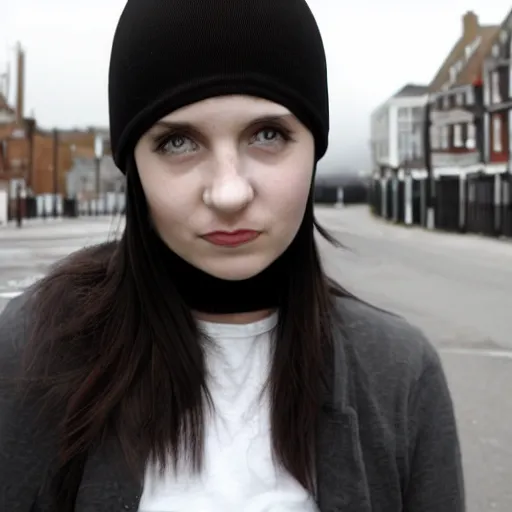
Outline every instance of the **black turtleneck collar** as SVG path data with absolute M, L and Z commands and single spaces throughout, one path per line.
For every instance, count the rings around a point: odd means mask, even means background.
M 280 298 L 285 287 L 288 274 L 287 269 L 293 250 L 294 243 L 276 260 L 262 272 L 251 278 L 242 280 L 226 280 L 215 277 L 201 270 L 187 262 L 173 251 L 155 234 L 158 250 L 163 257 L 163 262 L 166 268 L 172 272 L 172 280 L 181 296 L 189 308 L 196 311 L 213 314 L 221 314 L 242 313 L 277 308 L 280 302 Z

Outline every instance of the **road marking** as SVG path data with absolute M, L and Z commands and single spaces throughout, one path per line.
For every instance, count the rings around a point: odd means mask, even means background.
M 490 350 L 474 349 L 452 348 L 448 349 L 440 349 L 441 354 L 442 353 L 460 355 L 476 356 L 483 357 L 501 358 L 512 359 L 512 351 L 502 350 Z

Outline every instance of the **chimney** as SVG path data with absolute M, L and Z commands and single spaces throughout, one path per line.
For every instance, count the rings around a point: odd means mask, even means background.
M 24 113 L 24 101 L 25 79 L 24 66 L 25 68 L 25 57 L 24 52 L 20 44 L 18 42 L 17 51 L 17 84 L 16 107 L 16 120 L 17 124 L 21 125 L 23 121 Z
M 478 17 L 473 11 L 469 11 L 462 17 L 463 25 L 463 37 L 467 40 L 471 40 L 476 39 L 479 27 L 479 22 Z

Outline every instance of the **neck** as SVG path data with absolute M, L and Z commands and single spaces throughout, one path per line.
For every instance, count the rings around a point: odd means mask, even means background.
M 193 315 L 199 320 L 213 323 L 232 324 L 247 324 L 259 321 L 270 316 L 274 311 L 270 309 L 243 313 L 219 314 L 213 314 L 196 311 L 193 311 Z
M 285 253 L 259 274 L 248 279 L 238 281 L 224 280 L 210 275 L 188 263 L 167 247 L 160 238 L 155 242 L 160 246 L 158 250 L 163 257 L 163 267 L 169 270 L 172 275 L 171 279 L 182 299 L 192 312 L 198 312 L 195 317 L 222 323 L 246 323 L 268 316 L 268 312 L 278 308 L 288 280 L 289 259 L 293 257 L 291 248 L 286 249 Z

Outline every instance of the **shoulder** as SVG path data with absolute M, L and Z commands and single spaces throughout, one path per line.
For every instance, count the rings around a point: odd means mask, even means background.
M 47 313 L 56 318 L 59 312 L 63 315 L 76 305 L 78 298 L 84 296 L 84 291 L 95 286 L 102 276 L 106 274 L 108 266 L 117 244 L 110 242 L 76 251 L 57 263 L 42 280 L 26 290 L 23 294 L 11 300 L 0 314 L 0 376 L 11 375 L 12 371 L 20 366 L 20 361 L 32 327 L 37 317 Z
M 29 298 L 27 293 L 10 301 L 0 315 L 0 376 L 12 378 L 19 364 L 27 329 L 28 321 L 28 317 L 27 313 Z
M 343 344 L 343 351 L 351 370 L 356 371 L 363 375 L 368 384 L 373 384 L 375 390 L 389 390 L 394 387 L 408 391 L 418 383 L 425 373 L 442 371 L 439 354 L 431 342 L 425 336 L 422 331 L 401 317 L 353 298 L 344 297 L 336 299 L 334 328 L 340 335 L 334 337 Z

